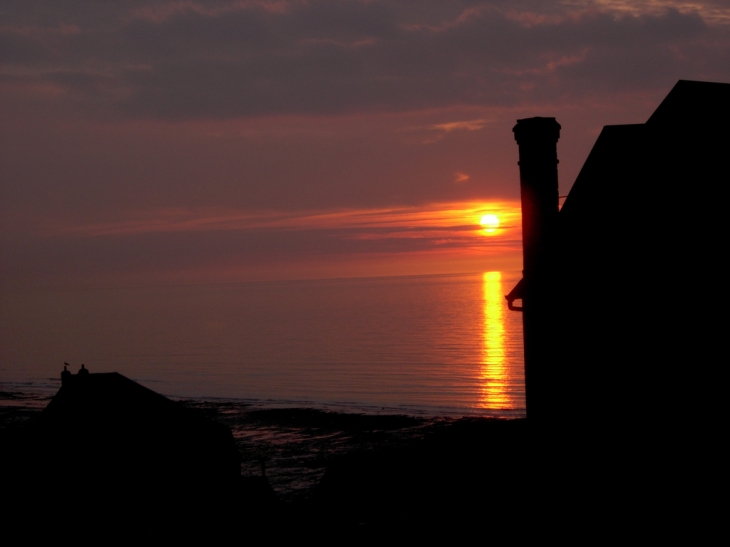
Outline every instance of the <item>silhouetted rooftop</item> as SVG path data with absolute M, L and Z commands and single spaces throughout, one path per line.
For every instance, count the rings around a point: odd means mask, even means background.
M 709 184 L 719 176 L 719 153 L 727 141 L 727 132 L 730 125 L 730 84 L 679 80 L 645 124 L 633 124 L 605 126 L 592 149 L 560 210 L 560 240 L 556 243 L 561 250 L 562 275 L 586 275 L 591 278 L 580 283 L 584 292 L 591 284 L 595 290 L 608 280 L 600 272 L 604 267 L 613 271 L 616 264 L 635 266 L 653 252 L 646 240 L 663 241 L 667 226 L 682 207 L 691 207 L 692 199 L 685 196 L 695 184 Z M 523 298 L 521 282 L 506 296 L 511 308 L 515 299 Z M 716 220 L 711 214 L 697 219 L 703 222 Z M 685 230 L 681 237 L 687 237 L 693 230 Z M 695 231 L 700 224 L 696 223 L 692 227 Z
M 647 124 L 655 125 L 676 124 L 703 124 L 730 123 L 730 84 L 722 83 L 679 80 L 667 96 L 647 121 Z
M 189 412 L 179 404 L 115 372 L 80 375 L 69 375 L 60 389 L 43 412 L 43 419 L 60 420 L 82 419 L 106 420 L 123 419 L 128 421 L 147 420 L 190 420 Z
M 51 460 L 62 468 L 71 469 L 81 464 L 86 472 L 82 475 L 51 474 L 44 481 L 64 484 L 63 488 L 72 489 L 83 483 L 85 488 L 96 487 L 94 481 L 103 476 L 107 485 L 114 483 L 115 487 L 105 488 L 103 496 L 120 488 L 143 491 L 155 489 L 173 492 L 185 488 L 222 488 L 240 479 L 240 456 L 229 428 L 155 392 L 118 373 L 90 373 L 84 368 L 75 376 L 66 371 L 62 372 L 62 386 L 30 430 L 31 445 L 38 451 L 28 461 L 40 471 Z

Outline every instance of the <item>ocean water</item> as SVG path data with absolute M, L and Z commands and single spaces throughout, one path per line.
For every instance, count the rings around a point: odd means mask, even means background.
M 93 372 L 117 371 L 165 395 L 189 398 L 240 400 L 276 406 L 301 406 L 363 412 L 442 416 L 474 415 L 517 417 L 525 413 L 521 315 L 507 310 L 504 296 L 519 278 L 519 272 L 488 272 L 478 274 L 184 286 L 30 291 L 3 294 L 0 303 L 0 379 L 6 390 L 19 388 L 56 389 L 64 361 L 71 363 L 73 372 L 83 363 Z
M 508 311 L 504 297 L 519 279 L 519 272 L 488 272 L 480 274 L 190 286 L 37 291 L 5 293 L 0 297 L 0 427 L 13 427 L 36 415 L 60 386 L 60 374 L 65 360 L 75 372 L 82 362 L 93 372 L 117 371 L 230 427 L 242 456 L 242 473 L 259 474 L 261 462 L 265 462 L 270 483 L 282 500 L 305 499 L 321 478 L 330 459 L 353 450 L 387 446 L 418 438 L 465 417 L 516 418 L 525 414 L 521 315 Z

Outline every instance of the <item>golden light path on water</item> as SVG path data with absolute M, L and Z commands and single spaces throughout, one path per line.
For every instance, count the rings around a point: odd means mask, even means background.
M 483 301 L 483 324 L 482 328 L 483 344 L 480 377 L 482 386 L 480 404 L 482 408 L 497 410 L 502 409 L 514 409 L 515 403 L 508 388 L 508 374 L 506 344 L 505 307 L 504 292 L 501 272 L 485 272 L 482 279 Z

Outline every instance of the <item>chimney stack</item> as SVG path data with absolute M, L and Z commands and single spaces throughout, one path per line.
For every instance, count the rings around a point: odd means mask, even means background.
M 552 418 L 551 408 L 556 408 L 555 401 L 551 399 L 558 395 L 557 386 L 550 387 L 555 381 L 557 350 L 557 318 L 556 248 L 555 243 L 558 227 L 559 198 L 557 164 L 557 145 L 561 127 L 554 118 L 535 117 L 519 120 L 513 130 L 519 149 L 519 153 L 523 238 L 523 317 L 526 401 L 528 420 L 541 421 Z

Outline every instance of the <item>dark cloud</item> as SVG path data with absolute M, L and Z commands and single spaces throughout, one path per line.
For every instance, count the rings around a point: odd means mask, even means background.
M 617 85 L 641 89 L 665 86 L 680 75 L 687 78 L 729 73 L 723 46 L 730 37 L 729 26 L 708 25 L 701 14 L 670 9 L 644 14 L 600 10 L 595 2 L 588 9 L 555 2 L 476 2 L 315 0 L 308 2 L 237 2 L 11 3 L 5 13 L 7 21 L 0 32 L 5 81 L 28 84 L 49 81 L 61 87 L 70 102 L 90 100 L 105 104 L 107 111 L 138 118 L 187 119 L 298 113 L 313 114 L 416 110 L 454 105 L 514 105 L 523 102 L 548 100 L 589 89 L 613 91 Z

